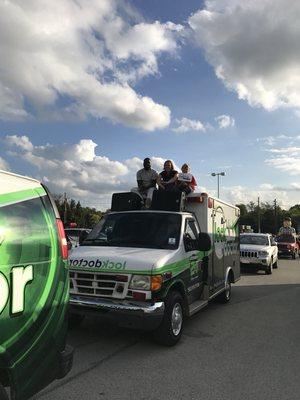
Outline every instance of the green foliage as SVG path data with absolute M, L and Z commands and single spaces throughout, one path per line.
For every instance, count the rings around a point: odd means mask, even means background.
M 277 205 L 275 213 L 275 207 L 273 203 L 262 203 L 258 209 L 258 205 L 253 202 L 249 202 L 247 205 L 243 204 L 237 204 L 237 207 L 239 207 L 241 212 L 240 219 L 240 225 L 250 225 L 254 231 L 254 232 L 258 232 L 258 222 L 260 217 L 261 232 L 266 232 L 270 233 L 277 234 L 279 229 L 282 225 L 285 217 L 292 217 L 292 224 L 296 231 L 300 233 L 300 204 L 293 205 L 289 210 L 284 210 L 279 206 Z
M 62 220 L 66 228 L 72 223 L 76 223 L 77 227 L 84 228 L 93 228 L 93 226 L 99 222 L 103 215 L 102 211 L 98 211 L 94 208 L 86 207 L 82 207 L 79 201 L 77 202 L 73 199 L 69 199 L 65 201 L 64 196 L 62 195 L 54 195 L 55 201 Z

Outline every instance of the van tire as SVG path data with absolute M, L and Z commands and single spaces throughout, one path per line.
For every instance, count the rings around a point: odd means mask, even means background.
M 8 396 L 2 384 L 0 382 L 0 400 L 9 400 Z
M 273 265 L 273 268 L 276 269 L 278 268 L 278 258 Z
M 176 291 L 171 291 L 168 295 L 165 301 L 165 309 L 164 316 L 162 322 L 158 328 L 154 332 L 154 337 L 157 343 L 167 346 L 173 346 L 178 343 L 181 337 L 183 329 L 184 315 L 184 303 L 182 295 Z
M 217 296 L 217 298 L 218 302 L 223 303 L 225 304 L 229 302 L 231 298 L 231 284 L 230 282 L 226 282 L 225 286 L 225 290 Z
M 72 329 L 77 327 L 80 326 L 83 321 L 85 317 L 85 316 L 81 314 L 77 314 L 69 313 L 68 316 L 68 325 L 69 329 Z

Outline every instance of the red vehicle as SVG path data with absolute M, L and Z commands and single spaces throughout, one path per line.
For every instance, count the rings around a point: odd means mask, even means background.
M 294 235 L 279 235 L 276 240 L 278 248 L 278 256 L 289 256 L 296 260 L 297 255 L 298 257 L 299 255 L 299 238 Z

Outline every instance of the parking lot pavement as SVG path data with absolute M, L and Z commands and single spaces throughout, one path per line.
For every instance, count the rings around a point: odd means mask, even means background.
M 299 343 L 300 319 L 299 307 L 300 303 L 300 260 L 280 260 L 278 270 L 274 270 L 272 275 L 252 274 L 245 274 L 233 290 L 232 301 L 225 306 L 214 302 L 186 322 L 185 332 L 181 341 L 176 347 L 167 348 L 156 345 L 149 334 L 122 329 L 105 324 L 97 319 L 87 319 L 81 327 L 69 332 L 69 341 L 76 349 L 73 371 L 64 379 L 57 381 L 34 398 L 43 400 L 122 399 L 160 399 L 251 400 L 298 400 L 300 391 L 299 372 L 300 368 Z

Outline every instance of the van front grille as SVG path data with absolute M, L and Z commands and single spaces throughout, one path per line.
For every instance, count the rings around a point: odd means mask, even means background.
M 124 298 L 129 296 L 127 296 L 129 281 L 129 275 L 112 274 L 108 274 L 88 272 L 84 272 L 70 271 L 70 294 L 81 294 L 94 296 L 109 297 L 113 297 Z

